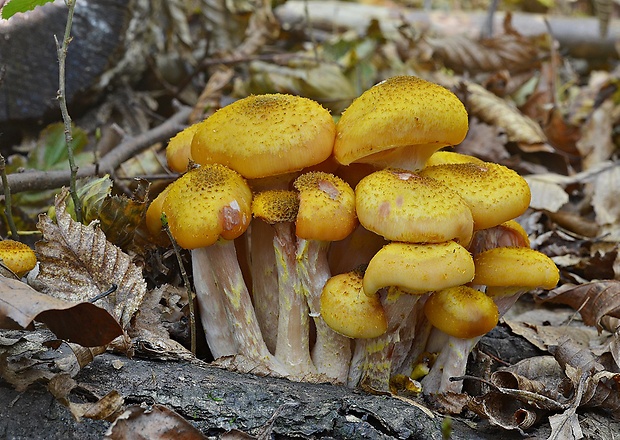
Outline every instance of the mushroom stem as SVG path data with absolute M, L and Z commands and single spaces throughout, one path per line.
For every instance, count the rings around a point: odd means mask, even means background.
M 191 258 L 193 271 L 194 285 L 202 325 L 209 348 L 214 359 L 224 356 L 233 355 L 238 352 L 237 345 L 229 325 L 223 297 L 220 292 L 213 272 L 210 268 L 211 262 L 207 248 L 199 248 L 191 250 Z
M 463 385 L 461 381 L 451 381 L 449 378 L 463 376 L 465 373 L 469 354 L 480 340 L 482 336 L 464 339 L 450 336 L 435 328 L 432 329 L 429 339 L 429 348 L 433 348 L 439 341 L 443 341 L 439 354 L 434 363 L 429 373 L 421 381 L 424 394 L 433 394 L 460 393 Z
M 349 383 L 354 382 L 359 376 L 359 384 L 377 391 L 389 391 L 389 381 L 392 369 L 392 361 L 395 345 L 400 342 L 401 330 L 407 321 L 412 318 L 412 313 L 415 309 L 415 305 L 421 295 L 405 293 L 394 287 L 389 287 L 386 293 L 381 295 L 381 303 L 384 309 L 388 325 L 386 333 L 376 338 L 356 342 L 356 351 L 363 350 L 363 355 L 358 351 L 355 356 L 356 362 L 349 374 Z M 415 328 L 415 323 L 410 326 Z
M 279 306 L 278 327 L 276 350 L 276 357 L 290 370 L 291 374 L 301 376 L 316 373 L 316 369 L 310 356 L 309 331 L 309 310 L 298 275 L 296 267 L 296 238 L 294 232 L 294 224 L 290 222 L 282 222 L 273 224 L 275 232 L 273 243 L 275 255 L 278 278 Z
M 264 340 L 270 352 L 275 353 L 277 340 L 279 307 L 278 288 L 278 274 L 276 268 L 276 261 L 273 243 L 275 232 L 272 226 L 259 219 L 254 219 L 249 228 L 248 240 L 250 273 L 252 277 L 252 297 L 255 311 L 260 329 Z
M 250 296 L 240 269 L 233 240 L 219 239 L 216 243 L 210 246 L 198 249 L 193 252 L 200 253 L 208 263 L 207 267 L 201 266 L 198 270 L 211 272 L 207 277 L 212 277 L 214 283 L 223 295 L 222 299 L 232 337 L 236 346 L 236 352 L 271 369 L 274 373 L 286 374 L 286 370 L 269 351 L 262 338 Z M 209 303 L 199 303 L 202 312 L 213 305 Z
M 310 314 L 313 318 L 316 330 L 316 340 L 311 352 L 311 356 L 318 372 L 339 382 L 346 382 L 351 358 L 351 343 L 350 339 L 333 331 L 325 322 L 320 314 L 320 298 L 324 285 L 331 276 L 327 256 L 330 242 L 318 240 L 309 240 L 298 238 L 297 245 L 297 268 L 309 308 Z

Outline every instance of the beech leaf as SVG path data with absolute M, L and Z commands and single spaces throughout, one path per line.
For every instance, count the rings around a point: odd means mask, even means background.
M 107 311 L 90 303 L 78 303 L 65 301 L 51 296 L 39 293 L 21 281 L 0 277 L 0 327 L 6 329 L 33 329 L 33 321 L 38 321 L 43 323 L 60 339 L 73 342 L 88 347 L 104 346 L 123 333 L 122 328 Z
M 56 224 L 44 213 L 39 218 L 38 227 L 44 238 L 35 245 L 40 265 L 39 273 L 35 281 L 37 290 L 63 300 L 77 302 L 88 302 L 112 288 L 113 292 L 96 302 L 105 309 L 120 323 L 123 328 L 127 328 L 132 317 L 139 307 L 146 292 L 146 283 L 142 276 L 141 269 L 133 263 L 131 257 L 107 240 L 105 235 L 95 222 L 87 226 L 74 221 L 66 210 L 66 201 L 68 193 L 65 189 L 56 199 L 55 205 L 56 215 Z

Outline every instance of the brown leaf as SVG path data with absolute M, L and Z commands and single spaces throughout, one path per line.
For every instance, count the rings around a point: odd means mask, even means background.
M 49 331 L 42 329 L 34 332 L 22 331 L 4 331 L 0 340 L 0 376 L 17 390 L 22 391 L 35 382 L 44 383 L 59 375 L 65 374 L 72 377 L 76 375 L 80 370 L 93 356 L 102 352 L 102 348 L 89 349 L 55 340 Z
M 73 221 L 67 212 L 65 203 L 69 193 L 65 191 L 56 198 L 56 224 L 46 215 L 40 215 L 38 226 L 44 238 L 35 245 L 40 265 L 40 271 L 35 281 L 37 289 L 52 296 L 69 301 L 88 302 L 112 287 L 117 286 L 112 293 L 99 300 L 97 304 L 109 311 L 126 329 L 132 317 L 137 310 L 146 292 L 146 283 L 142 276 L 141 269 L 133 263 L 131 257 L 106 240 L 105 234 L 93 223 L 87 226 Z
M 116 419 L 104 438 L 108 440 L 123 440 L 127 439 L 142 440 L 202 440 L 206 438 L 199 430 L 194 427 L 177 413 L 161 405 L 155 405 L 148 409 L 137 406 L 131 406 L 127 408 L 125 412 Z
M 433 58 L 458 73 L 467 72 L 471 74 L 498 71 L 505 69 L 512 72 L 521 72 L 532 68 L 540 63 L 541 54 L 539 49 L 528 39 L 516 34 L 501 34 L 496 37 L 482 40 L 475 40 L 463 35 L 455 35 L 438 38 L 427 38 L 426 42 L 433 49 Z
M 579 312 L 585 324 L 596 327 L 600 332 L 602 330 L 601 319 L 605 316 L 620 318 L 620 281 L 616 280 L 607 280 L 575 285 L 566 284 L 555 290 L 544 300 L 550 302 L 564 304 L 568 305 Z
M 461 98 L 470 114 L 489 124 L 505 128 L 509 141 L 518 143 L 522 149 L 529 151 L 554 151 L 546 144 L 546 137 L 538 124 L 524 115 L 514 106 L 485 89 L 481 86 L 472 82 L 463 81 L 457 91 L 457 95 Z
M 89 403 L 74 403 L 69 400 L 70 392 L 78 385 L 71 377 L 66 374 L 60 374 L 53 377 L 48 384 L 48 389 L 60 403 L 68 408 L 76 421 L 80 422 L 83 417 L 95 420 L 114 420 L 124 404 L 124 399 L 117 391 L 113 390 L 100 399 L 95 402 Z
M 94 347 L 106 345 L 115 338 L 123 334 L 122 329 L 113 317 L 105 310 L 90 303 L 77 303 L 62 300 L 37 292 L 25 283 L 7 278 L 0 277 L 0 327 L 7 329 L 32 329 L 34 320 L 44 323 L 60 339 L 73 342 L 88 347 Z

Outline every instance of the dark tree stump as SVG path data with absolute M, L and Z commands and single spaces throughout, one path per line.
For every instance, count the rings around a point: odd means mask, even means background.
M 67 8 L 62 1 L 56 1 L 23 14 L 17 14 L 7 21 L 0 21 L 0 128 L 9 126 L 8 122 L 44 122 L 51 118 L 60 119 L 60 112 L 57 100 L 58 82 L 58 63 L 54 34 L 62 45 L 67 18 Z M 76 3 L 72 32 L 73 39 L 70 43 L 66 61 L 66 73 L 67 102 L 74 107 L 82 107 L 95 101 L 110 78 L 104 75 L 123 56 L 127 29 L 131 18 L 132 0 L 83 0 Z

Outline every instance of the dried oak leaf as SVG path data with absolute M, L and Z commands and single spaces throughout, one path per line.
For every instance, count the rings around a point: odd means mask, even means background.
M 555 290 L 549 294 L 545 301 L 555 303 L 565 304 L 579 311 L 585 324 L 591 326 L 595 326 L 600 332 L 603 328 L 601 321 L 604 316 L 620 318 L 620 281 L 616 280 L 605 280 L 576 285 L 566 284 Z
M 39 216 L 38 229 L 43 233 L 43 239 L 35 245 L 40 267 L 39 273 L 35 280 L 37 290 L 63 300 L 78 302 L 88 302 L 115 286 L 115 290 L 110 294 L 97 301 L 97 305 L 105 309 L 126 329 L 133 315 L 138 309 L 147 290 L 147 287 L 140 268 L 133 263 L 131 257 L 109 242 L 104 234 L 94 221 L 87 226 L 74 221 L 66 211 L 66 201 L 69 193 L 65 190 L 56 199 L 55 205 L 56 213 L 56 224 L 45 213 Z

